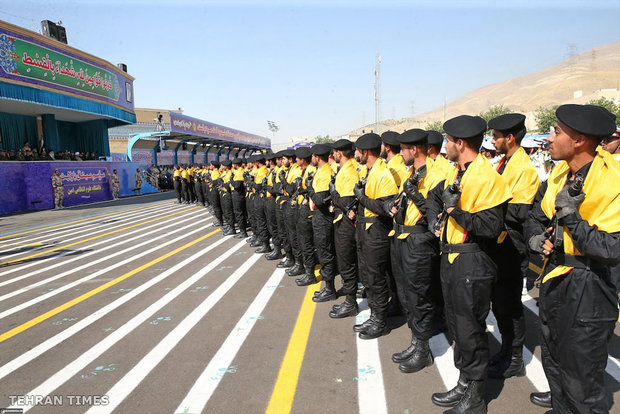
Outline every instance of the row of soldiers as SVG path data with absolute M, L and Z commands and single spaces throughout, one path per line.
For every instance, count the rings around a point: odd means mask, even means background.
M 337 299 L 335 279 L 340 274 L 344 301 L 330 310 L 330 318 L 353 317 L 359 312 L 356 297 L 358 282 L 363 285 L 371 313 L 369 319 L 352 327 L 362 340 L 377 338 L 391 332 L 387 322 L 391 307 L 403 309 L 413 339 L 403 351 L 392 354 L 401 372 L 414 373 L 434 363 L 429 344 L 438 320 L 445 320 L 450 338 L 454 338 L 454 363 L 461 373 L 455 388 L 432 395 L 433 404 L 450 408 L 446 413 L 487 413 L 483 388 L 486 377 L 505 378 L 525 375 L 523 349 L 526 329 L 521 295 L 526 274 L 528 290 L 539 280 L 540 329 L 543 366 L 551 392 L 531 394 L 531 401 L 560 413 L 608 412 L 610 402 L 605 393 L 604 378 L 608 344 L 618 317 L 617 281 L 620 257 L 620 164 L 598 144 L 616 131 L 615 116 L 600 107 L 588 105 L 562 105 L 556 110 L 557 124 L 548 139 L 550 154 L 557 163 L 547 180 L 541 183 L 536 170 L 520 144 L 526 132 L 524 114 L 505 114 L 486 122 L 480 117 L 464 115 L 445 121 L 446 159 L 439 153 L 444 138 L 440 132 L 412 129 L 402 133 L 364 134 L 354 143 L 347 140 L 250 157 L 244 170 L 244 160 L 223 161 L 197 171 L 180 170 L 179 200 L 192 201 L 190 176 L 201 176 L 205 201 L 226 233 L 246 238 L 246 229 L 252 228 L 251 244 L 269 260 L 282 260 L 278 263 L 301 287 L 324 281 L 312 300 L 318 303 Z M 492 308 L 503 340 L 499 352 L 490 357 L 485 319 Z M 493 131 L 492 143 L 504 157 L 495 167 L 479 152 L 487 127 Z

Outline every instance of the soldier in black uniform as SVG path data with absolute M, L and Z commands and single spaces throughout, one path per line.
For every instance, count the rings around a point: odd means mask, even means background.
M 280 179 L 283 184 L 283 188 L 284 192 L 283 199 L 285 223 L 289 242 L 294 260 L 294 265 L 285 271 L 290 276 L 297 276 L 304 273 L 303 258 L 302 252 L 299 245 L 297 234 L 297 206 L 296 193 L 298 188 L 301 184 L 302 176 L 301 168 L 296 164 L 295 150 L 286 150 L 284 153 L 284 165 L 288 167 L 288 171 L 280 171 Z
M 265 208 L 266 188 L 268 171 L 265 165 L 265 157 L 261 153 L 255 156 L 256 169 L 254 179 L 254 187 L 256 194 L 254 201 L 257 237 L 260 247 L 254 253 L 268 253 L 272 251 L 269 243 L 270 235 L 267 226 L 267 220 Z
M 224 220 L 223 235 L 232 235 L 236 234 L 235 225 L 235 220 L 233 208 L 231 192 L 232 192 L 231 184 L 232 180 L 232 173 L 231 168 L 232 162 L 229 160 L 225 160 L 221 162 L 221 175 L 219 179 L 221 180 L 220 193 L 220 201 Z
M 286 154 L 294 154 L 294 150 L 284 150 L 276 153 L 276 159 L 279 166 L 278 171 L 275 177 L 275 183 L 273 188 L 276 195 L 276 217 L 278 232 L 278 237 L 282 244 L 285 256 L 283 260 L 277 264 L 277 268 L 289 268 L 295 265 L 295 261 L 293 255 L 292 248 L 290 243 L 286 226 L 286 219 L 285 212 L 287 201 L 284 190 L 284 186 L 286 183 L 285 178 L 288 171 L 289 162 Z
M 283 257 L 281 249 L 282 243 L 278 229 L 276 214 L 276 200 L 277 194 L 275 189 L 276 183 L 276 176 L 278 172 L 276 158 L 276 154 L 272 153 L 265 156 L 269 174 L 268 172 L 267 180 L 265 204 L 265 211 L 267 223 L 267 227 L 273 243 L 273 251 L 265 256 L 267 260 L 277 260 Z
M 260 245 L 257 237 L 256 220 L 256 199 L 257 195 L 254 186 L 254 175 L 256 170 L 255 161 L 258 155 L 250 155 L 248 158 L 247 169 L 244 173 L 244 180 L 246 191 L 245 195 L 246 197 L 246 207 L 248 223 L 252 231 L 252 236 L 246 240 L 250 245 L 252 247 L 256 247 Z
M 447 157 L 459 166 L 440 184 L 433 189 L 427 199 L 428 207 L 429 228 L 440 238 L 441 260 L 441 278 L 445 307 L 446 319 L 450 333 L 454 338 L 454 363 L 461 373 L 456 387 L 446 392 L 433 394 L 432 401 L 437 405 L 445 407 L 455 406 L 446 414 L 487 412 L 484 396 L 484 384 L 488 363 L 489 351 L 486 330 L 486 318 L 489 311 L 491 293 L 497 269 L 488 252 L 496 247 L 497 239 L 504 228 L 503 211 L 504 205 L 511 196 L 506 182 L 479 152 L 487 125 L 483 118 L 463 115 L 444 122 L 443 128 L 447 135 Z
M 182 199 L 182 194 L 181 173 L 180 169 L 178 165 L 174 166 L 173 180 L 173 184 L 177 197 L 177 203 L 181 205 Z
M 359 250 L 358 258 L 360 278 L 366 290 L 368 303 L 372 314 L 369 319 L 363 323 L 354 326 L 354 331 L 359 332 L 360 339 L 372 339 L 388 334 L 390 330 L 387 325 L 387 312 L 389 293 L 388 282 L 390 267 L 389 233 L 392 226 L 392 222 L 389 205 L 397 194 L 398 190 L 393 176 L 386 164 L 380 157 L 381 139 L 377 134 L 369 133 L 360 137 L 356 142 L 356 151 L 361 163 L 365 163 L 368 169 L 365 185 L 359 182 L 354 188 L 354 193 L 359 203 L 358 211 L 356 215 L 357 223 L 356 231 Z
M 355 237 L 355 222 L 353 218 L 358 205 L 353 190 L 359 179 L 359 173 L 357 169 L 357 163 L 354 158 L 352 142 L 346 139 L 341 139 L 332 144 L 334 160 L 338 163 L 340 167 L 335 179 L 329 183 L 330 194 L 333 203 L 335 250 L 338 268 L 343 281 L 342 292 L 345 296 L 345 301 L 333 307 L 329 314 L 330 318 L 343 318 L 357 315 L 359 311 L 356 299 L 358 278 L 357 253 L 357 245 Z
M 551 393 L 533 393 L 530 398 L 536 405 L 553 406 L 553 412 L 566 413 L 608 413 L 611 401 L 605 393 L 605 368 L 608 355 L 607 346 L 613 334 L 618 315 L 618 298 L 611 277 L 611 268 L 620 262 L 620 185 L 620 166 L 609 153 L 598 147 L 601 139 L 609 136 L 615 131 L 615 117 L 603 108 L 591 105 L 561 105 L 556 111 L 558 121 L 548 139 L 551 158 L 559 162 L 540 188 L 525 226 L 526 239 L 533 254 L 542 254 L 548 259 L 542 271 L 539 299 L 542 361 Z
M 244 171 L 242 167 L 242 158 L 236 158 L 232 161 L 233 165 L 233 172 L 231 184 L 232 190 L 232 200 L 235 220 L 239 228 L 239 233 L 233 237 L 239 239 L 244 239 L 248 237 L 246 230 L 247 227 L 246 216 L 245 195 L 246 191 L 244 183 Z
M 210 203 L 212 207 L 213 213 L 216 219 L 216 220 L 212 226 L 217 227 L 222 226 L 223 220 L 223 215 L 220 200 L 219 193 L 219 189 L 221 185 L 220 174 L 219 172 L 220 164 L 218 161 L 211 161 L 211 164 L 209 174 L 209 194 L 211 198 Z

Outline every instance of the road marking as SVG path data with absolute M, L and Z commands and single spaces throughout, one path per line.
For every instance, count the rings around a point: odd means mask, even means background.
M 35 395 L 48 395 L 67 381 L 76 375 L 85 366 L 90 363 L 151 317 L 158 311 L 182 293 L 195 282 L 199 280 L 207 274 L 216 266 L 246 244 L 245 241 L 241 241 L 228 251 L 214 260 L 198 272 L 189 278 L 127 322 L 104 339 L 76 358 L 29 393 L 25 401 Z M 34 406 L 14 406 L 10 408 L 23 408 L 25 412 Z M 198 253 L 190 257 L 193 261 L 199 259 L 201 256 Z M 205 237 L 205 236 L 195 240 L 192 244 L 196 243 Z M 186 260 L 182 263 L 191 263 Z M 174 268 L 180 268 L 178 265 Z
M 434 358 L 434 363 L 446 388 L 451 389 L 456 385 L 460 374 L 460 371 L 454 366 L 454 355 L 453 350 L 446 337 L 444 334 L 439 334 L 432 337 L 429 342 L 430 348 Z
M 547 380 L 541 363 L 526 346 L 523 346 L 523 358 L 526 369 L 526 375 L 529 380 L 539 392 L 544 392 L 549 390 L 549 385 Z M 496 319 L 491 310 L 486 318 L 487 328 L 490 326 L 496 329 L 489 330 L 497 341 L 501 344 L 502 339 Z
M 4 365 L 0 369 L 0 379 L 1 379 L 38 357 L 49 350 L 87 327 L 158 283 L 164 280 L 177 271 L 193 261 L 200 258 L 226 241 L 229 237 L 224 237 L 206 247 L 196 254 L 175 265 L 166 271 L 153 278 L 149 279 L 138 287 L 133 289 L 129 292 L 91 314 L 72 326 L 64 330 Z M 115 330 L 111 328 L 105 328 L 106 332 Z
M 611 376 L 618 382 L 620 382 L 620 362 L 615 358 L 609 355 L 608 356 L 606 367 L 606 372 Z M 525 307 L 529 309 L 533 313 L 537 316 L 539 316 L 539 311 L 536 305 L 536 300 L 528 294 L 522 296 L 522 301 Z
M 62 292 L 70 289 L 86 281 L 91 280 L 114 269 L 136 260 L 169 245 L 185 239 L 186 237 L 195 233 L 203 231 L 203 229 L 199 228 L 176 238 L 169 240 L 150 249 L 131 256 L 124 260 L 115 263 L 103 269 L 97 270 L 89 275 L 64 285 L 46 294 L 21 303 L 16 306 L 4 311 L 0 312 L 0 319 L 17 312 Z M 28 291 L 39 286 L 46 284 L 76 272 L 95 265 L 102 262 L 106 262 L 113 258 L 124 254 L 128 252 L 150 244 L 154 241 L 168 237 L 173 233 L 193 227 L 197 224 L 209 220 L 206 218 L 195 222 L 195 217 L 191 217 L 185 220 L 163 227 L 156 230 L 136 237 L 140 238 L 151 233 L 156 232 L 171 226 L 177 226 L 185 221 L 194 220 L 188 225 L 177 229 L 167 234 L 163 234 L 157 237 L 135 245 L 109 256 L 105 256 L 101 258 L 35 283 L 2 296 L 0 296 L 0 301 L 2 301 Z
M 360 414 L 388 414 L 387 405 L 383 380 L 383 376 L 378 344 L 378 339 L 367 340 L 361 339 L 356 333 L 357 361 L 357 377 L 356 377 L 358 392 L 358 405 Z M 356 318 L 356 323 L 362 323 L 370 317 L 370 310 L 368 307 L 367 300 L 358 300 L 360 307 L 360 312 Z
M 178 407 L 175 412 L 202 412 L 218 386 L 226 371 L 222 372 L 222 367 L 229 367 L 252 330 L 257 321 L 261 319 L 261 314 L 274 292 L 273 285 L 278 285 L 285 273 L 284 269 L 276 269 L 255 298 L 206 367 Z
M 28 329 L 65 310 L 70 308 L 87 299 L 146 269 L 182 251 L 207 238 L 220 231 L 220 229 L 217 229 L 201 237 L 155 259 L 150 262 L 120 276 L 78 297 L 43 314 L 0 335 L 0 343 Z
M 244 263 L 202 302 L 173 329 L 150 351 L 106 393 L 110 402 L 107 406 L 94 406 L 86 413 L 108 413 L 114 410 L 144 379 L 204 317 L 247 272 L 261 257 L 260 255 L 253 255 Z
M 313 285 L 307 287 L 297 320 L 286 351 L 266 412 L 268 414 L 285 414 L 290 413 L 292 406 L 302 364 L 316 307 L 316 303 L 312 301 L 316 287 Z
M 5 266 L 12 263 L 25 261 L 25 260 L 62 249 L 84 243 L 85 242 L 97 239 L 126 230 L 152 222 L 164 218 L 176 215 L 182 212 L 176 212 L 170 214 L 142 222 L 138 223 L 125 227 L 116 230 L 92 237 L 76 242 L 68 244 L 51 249 L 40 252 L 32 255 L 13 260 L 0 263 L 0 267 Z M 193 207 L 189 210 L 197 208 L 198 207 Z
M 113 211 L 113 212 L 97 215 L 88 216 L 84 218 L 80 219 L 67 221 L 52 225 L 34 228 L 30 230 L 20 232 L 6 233 L 0 235 L 0 240 L 5 239 L 11 237 L 27 234 L 40 230 L 61 227 L 65 225 L 77 223 L 87 221 L 95 218 L 104 217 L 116 214 L 139 209 L 150 207 L 154 205 L 169 203 L 170 199 L 165 201 L 149 203 L 149 204 L 138 207 Z

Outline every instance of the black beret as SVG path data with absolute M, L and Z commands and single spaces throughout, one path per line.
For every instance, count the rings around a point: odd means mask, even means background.
M 282 151 L 282 156 L 285 157 L 295 157 L 295 150 L 291 149 L 287 149 Z
M 488 123 L 488 127 L 495 130 L 504 131 L 513 129 L 517 128 L 521 129 L 525 128 L 525 115 L 517 113 L 510 113 L 501 115 L 492 119 Z
M 233 163 L 229 160 L 225 160 L 221 162 L 221 165 L 226 167 L 230 167 L 232 164 Z
M 346 139 L 341 139 L 329 145 L 334 149 L 337 150 L 343 150 L 352 149 L 353 145 L 353 144 L 350 140 Z
M 283 153 L 285 151 L 280 150 L 282 151 L 277 151 L 279 152 L 275 153 L 275 157 L 278 158 L 282 158 L 284 156 Z
M 236 158 L 232 160 L 232 164 L 239 165 L 241 165 L 243 161 L 241 158 Z
M 363 150 L 374 149 L 381 147 L 381 140 L 380 136 L 374 133 L 367 133 L 358 138 L 355 143 L 355 147 Z
M 217 161 L 213 160 L 212 162 L 211 160 L 211 165 L 215 167 L 219 167 L 220 165 L 221 164 Z
M 260 153 L 255 155 L 255 162 L 259 162 L 263 163 L 265 162 L 265 158 L 264 154 Z
M 300 147 L 295 150 L 295 156 L 299 158 L 306 159 L 311 158 L 312 154 L 310 148 L 311 147 Z
M 265 157 L 266 160 L 274 160 L 276 158 L 276 154 L 274 153 L 268 153 L 270 154 L 266 154 Z
M 433 145 L 442 145 L 444 140 L 444 136 L 440 132 L 433 130 L 429 130 L 427 131 L 428 135 L 427 140 L 428 144 Z
M 400 143 L 411 144 L 423 144 L 427 142 L 428 133 L 424 130 L 415 128 L 417 129 L 411 129 L 404 132 L 398 136 L 398 140 Z
M 256 157 L 255 155 L 251 155 L 247 157 L 247 162 L 254 162 L 256 161 Z
M 610 112 L 598 106 L 588 105 L 566 104 L 557 108 L 556 115 L 559 121 L 576 131 L 589 136 L 601 138 L 605 138 L 611 136 L 616 130 L 615 120 Z
M 391 131 L 386 131 L 381 135 L 381 139 L 383 143 L 390 145 L 399 145 L 399 138 L 398 140 L 399 135 L 397 132 Z
M 458 139 L 467 139 L 482 135 L 486 132 L 487 126 L 486 121 L 482 118 L 478 116 L 461 115 L 447 121 L 443 124 L 443 128 L 446 134 Z
M 331 146 L 326 144 L 316 144 L 311 147 L 311 153 L 317 155 L 321 156 L 322 155 L 326 155 L 330 153 L 331 151 Z

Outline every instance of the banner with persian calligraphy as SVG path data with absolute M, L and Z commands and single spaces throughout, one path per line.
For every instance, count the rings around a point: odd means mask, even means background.
M 230 128 L 191 117 L 172 112 L 170 112 L 170 128 L 171 132 L 176 132 L 201 137 L 210 138 L 242 144 L 251 145 L 258 147 L 270 148 L 271 144 L 271 139 Z
M 59 172 L 65 191 L 65 197 L 74 197 L 89 198 L 98 193 L 102 194 L 95 199 L 104 199 L 104 189 L 106 197 L 108 192 L 108 173 L 105 168 L 82 168 L 78 169 L 72 168 L 59 168 Z
M 120 75 L 115 71 L 77 55 L 43 43 L 37 40 L 18 34 L 9 31 L 0 27 L 0 77 L 8 78 L 65 91 L 116 104 L 133 111 L 133 85 L 131 80 Z

